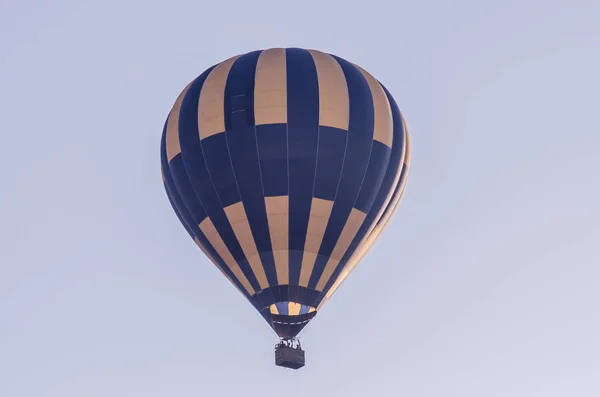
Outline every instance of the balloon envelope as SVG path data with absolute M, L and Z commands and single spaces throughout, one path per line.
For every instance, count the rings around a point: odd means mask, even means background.
M 194 80 L 181 92 L 168 116 L 162 135 L 161 156 L 164 186 L 174 211 L 191 237 L 206 255 L 253 305 L 280 337 L 295 337 L 314 316 L 323 304 L 361 259 L 383 229 L 398 206 L 405 187 L 410 155 L 408 134 L 404 120 L 391 94 L 368 72 L 342 58 L 319 51 L 296 48 L 272 48 L 239 55 L 212 66 Z

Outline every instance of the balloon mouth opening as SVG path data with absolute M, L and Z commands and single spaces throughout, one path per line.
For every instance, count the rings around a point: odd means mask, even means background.
M 269 311 L 271 315 L 294 316 L 298 316 L 315 312 L 316 308 L 311 306 L 302 304 L 297 302 L 289 301 L 285 301 L 272 304 L 269 307 Z
M 299 333 L 310 321 L 317 313 L 316 308 L 311 306 L 289 301 L 285 301 L 272 304 L 264 311 L 268 322 L 280 338 L 295 338 Z

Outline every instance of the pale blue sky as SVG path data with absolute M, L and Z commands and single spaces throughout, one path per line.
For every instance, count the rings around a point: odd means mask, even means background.
M 0 397 L 326 396 L 593 397 L 600 396 L 600 161 L 598 157 L 600 102 L 600 1 L 366 1 L 353 8 L 350 1 L 163 1 L 2 0 L 0 7 L 0 109 L 4 154 L 0 158 Z M 301 46 L 334 53 L 367 68 L 391 90 L 409 123 L 413 145 L 412 168 L 403 205 L 377 244 L 302 335 L 308 366 L 296 372 L 274 367 L 272 348 L 277 339 L 264 321 L 191 242 L 170 207 L 160 181 L 159 138 L 166 115 L 179 91 L 205 68 L 234 54 L 276 46 Z

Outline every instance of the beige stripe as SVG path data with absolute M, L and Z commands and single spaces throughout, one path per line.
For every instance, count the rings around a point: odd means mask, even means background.
M 317 72 L 319 91 L 319 125 L 332 127 L 347 130 L 349 122 L 349 99 L 348 88 L 345 76 L 341 67 L 337 61 L 330 55 L 316 50 L 309 50 L 313 58 Z
M 255 125 L 281 123 L 287 123 L 287 91 L 286 68 L 286 56 L 285 49 L 281 48 L 274 48 L 263 51 L 259 56 L 257 63 L 255 78 L 254 101 Z
M 408 126 L 406 120 L 402 114 L 401 116 L 405 133 L 405 141 L 406 143 L 404 148 L 405 152 L 403 156 L 403 160 L 406 166 L 410 166 L 410 158 L 411 154 L 410 145 L 410 139 Z
M 292 316 L 296 316 L 299 315 L 301 308 L 301 304 L 294 302 L 289 302 L 288 305 L 288 315 Z
M 333 201 L 325 200 L 313 197 L 312 201 L 310 214 L 307 231 L 303 257 L 299 282 L 300 286 L 307 287 L 313 270 L 317 255 L 319 251 L 327 225 L 329 220 L 333 205 Z
M 279 313 L 277 306 L 274 304 L 273 303 L 270 307 L 270 313 L 273 314 L 278 315 Z
M 289 284 L 289 250 L 288 246 L 289 242 L 289 200 L 288 196 L 277 196 L 273 197 L 265 197 L 265 202 L 270 234 L 271 242 L 274 258 L 277 276 L 279 285 Z
M 324 303 L 328 300 L 360 262 L 371 248 L 381 233 L 387 226 L 391 218 L 396 212 L 403 197 L 407 182 L 410 163 L 410 138 L 406 124 L 403 118 L 405 130 L 406 154 L 404 160 L 403 166 L 399 169 L 406 168 L 405 176 L 397 193 L 379 225 L 374 222 L 374 228 L 367 234 L 352 257 L 342 271 L 336 281 L 332 286 L 320 304 L 318 308 L 321 308 Z M 383 211 L 387 208 L 383 206 Z
M 367 81 L 373 98 L 374 114 L 374 135 L 373 139 L 382 143 L 391 148 L 393 141 L 393 118 L 389 101 L 385 92 L 377 80 L 369 73 L 358 65 L 354 65 L 359 69 Z
M 207 217 L 199 225 L 200 229 L 206 237 L 209 242 L 243 286 L 250 295 L 253 295 L 255 291 L 244 274 L 243 273 L 219 234 L 211 220 Z
M 239 55 L 228 59 L 217 65 L 208 75 L 202 87 L 199 99 L 198 112 L 198 125 L 201 140 L 208 137 L 225 131 L 224 105 L 225 95 L 225 88 L 228 75 L 233 64 Z
M 180 114 L 181 105 L 184 98 L 192 83 L 189 83 L 180 94 L 176 100 L 171 111 L 168 116 L 166 134 L 166 150 L 168 162 L 169 162 L 181 152 L 178 127 Z
M 270 286 L 269 285 L 264 268 L 261 261 L 249 223 L 245 209 L 242 202 L 238 202 L 227 207 L 224 210 L 240 245 L 244 253 L 262 290 Z
M 328 282 L 335 269 L 346 252 L 359 229 L 365 219 L 367 214 L 355 208 L 353 208 L 345 224 L 341 234 L 324 269 L 316 288 L 317 290 L 322 291 L 325 286 Z
M 338 240 L 330 256 L 336 259 L 341 260 L 350 245 L 352 241 L 355 237 L 367 214 L 353 207 L 352 210 L 346 222 Z

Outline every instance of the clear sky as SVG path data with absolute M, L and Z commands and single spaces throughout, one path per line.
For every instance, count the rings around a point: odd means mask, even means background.
M 0 397 L 326 396 L 593 397 L 600 396 L 600 161 L 598 157 L 600 102 L 600 2 L 595 0 L 451 1 L 282 1 L 0 0 L 0 113 L 3 154 L 0 159 Z M 313 47 L 339 55 L 366 68 L 391 90 L 406 118 L 412 135 L 412 164 L 406 195 L 395 218 L 368 256 L 301 335 L 308 366 L 297 372 L 275 367 L 272 349 L 277 340 L 270 328 L 191 241 L 171 209 L 160 181 L 159 142 L 164 119 L 183 86 L 209 66 L 237 53 L 277 46 Z

